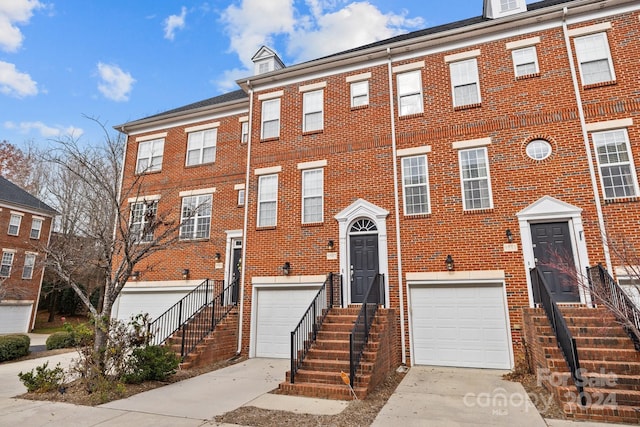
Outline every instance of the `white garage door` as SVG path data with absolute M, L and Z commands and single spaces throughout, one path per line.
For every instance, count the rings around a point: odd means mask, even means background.
M 30 303 L 27 304 L 23 303 L 12 304 L 14 303 L 2 303 L 0 306 L 0 334 L 21 333 L 26 333 L 30 330 L 29 322 L 33 305 Z
M 180 290 L 178 291 L 137 292 L 127 292 L 123 291 L 119 297 L 119 303 L 116 318 L 127 322 L 131 316 L 143 313 L 148 313 L 152 319 L 156 318 L 177 302 L 187 294 L 188 290 Z
M 511 369 L 510 354 L 510 341 L 507 325 L 503 286 L 499 285 L 494 286 L 480 285 L 434 285 L 432 286 L 415 286 L 411 288 L 412 337 L 414 350 L 413 359 L 416 364 L 429 365 L 505 369 Z
M 256 296 L 257 300 L 256 333 L 256 357 L 285 358 L 290 358 L 290 336 L 317 293 L 319 288 L 277 289 L 258 289 Z

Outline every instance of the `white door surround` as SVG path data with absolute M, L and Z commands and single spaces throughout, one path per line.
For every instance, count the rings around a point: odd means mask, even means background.
M 340 272 L 343 278 L 343 284 L 342 293 L 346 296 L 345 303 L 350 305 L 351 301 L 350 283 L 349 236 L 349 230 L 351 226 L 356 220 L 364 218 L 369 219 L 374 222 L 377 228 L 378 240 L 379 273 L 384 275 L 385 283 L 385 306 L 389 308 L 389 285 L 388 262 L 388 241 L 386 220 L 390 212 L 362 199 L 358 199 L 346 208 L 339 212 L 335 217 L 339 225 L 339 254 Z
M 590 295 L 586 290 L 588 285 L 583 273 L 589 264 L 588 256 L 581 213 L 582 209 L 557 199 L 550 196 L 544 196 L 516 214 L 518 218 L 528 290 L 530 307 L 534 306 L 531 278 L 529 271 L 536 266 L 531 233 L 531 224 L 535 223 L 556 222 L 568 222 L 577 276 L 581 282 L 579 286 L 579 291 L 581 303 L 591 305 Z

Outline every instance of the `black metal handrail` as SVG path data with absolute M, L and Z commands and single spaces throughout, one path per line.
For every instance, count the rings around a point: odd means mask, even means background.
M 531 277 L 534 295 L 536 304 L 541 305 L 543 308 L 554 332 L 557 340 L 558 346 L 561 350 L 570 370 L 572 377 L 577 388 L 579 399 L 582 406 L 586 406 L 586 398 L 583 385 L 585 384 L 581 374 L 579 358 L 577 351 L 576 343 L 558 306 L 554 300 L 545 279 L 538 267 L 531 269 Z
M 183 358 L 187 355 L 201 342 L 206 338 L 237 304 L 237 299 L 230 296 L 237 291 L 238 280 L 235 280 L 225 287 L 209 302 L 200 311 L 196 313 L 182 325 L 181 341 L 181 357 Z M 207 310 L 211 310 L 210 316 Z
M 350 363 L 350 384 L 353 389 L 355 381 L 355 376 L 360 364 L 361 358 L 369 338 L 370 329 L 375 317 L 381 297 L 384 293 L 384 275 L 380 274 L 376 274 L 370 285 L 363 299 L 362 306 L 350 334 L 350 353 L 349 357 Z
M 625 330 L 634 343 L 636 350 L 640 351 L 640 310 L 629 296 L 602 265 L 599 264 L 593 267 L 587 267 L 587 275 L 591 289 L 593 290 L 592 294 L 598 302 L 608 306 L 615 316 L 617 320 L 623 324 Z
M 301 366 L 312 344 L 317 339 L 317 334 L 326 316 L 330 309 L 337 305 L 335 300 L 337 295 L 342 293 L 335 286 L 336 282 L 340 285 L 341 280 L 336 280 L 336 278 L 341 276 L 330 272 L 309 307 L 296 327 L 291 333 L 291 361 L 290 382 L 293 384 L 295 380 L 295 375 Z

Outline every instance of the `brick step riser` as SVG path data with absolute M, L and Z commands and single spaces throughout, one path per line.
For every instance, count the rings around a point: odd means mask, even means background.
M 591 328 L 569 327 L 569 329 L 574 338 L 583 337 L 587 338 L 592 337 L 611 337 L 620 338 L 629 337 L 621 327 Z M 551 337 L 555 336 L 551 326 L 536 326 L 536 335 L 541 336 Z
M 343 372 L 349 372 L 350 368 L 350 364 L 349 361 L 345 361 L 305 360 L 302 364 L 301 369 L 332 374 Z M 359 369 L 359 371 L 369 375 L 373 370 L 374 365 L 370 362 L 361 362 Z
M 348 349 L 343 351 L 341 350 L 323 350 L 313 347 L 308 353 L 306 357 L 307 359 L 328 360 L 350 360 L 350 353 Z M 375 351 L 370 351 L 369 345 L 365 350 L 362 355 L 363 358 L 375 358 Z
M 640 411 L 637 411 L 637 408 L 618 405 L 615 408 L 615 414 L 610 405 L 608 406 L 592 405 L 588 407 L 584 407 L 580 406 L 575 403 L 564 403 L 563 409 L 570 419 L 583 420 L 596 420 L 608 422 L 635 424 L 640 424 Z
M 581 327 L 610 327 L 618 324 L 616 320 L 613 316 L 602 318 L 587 317 L 583 317 L 579 318 L 575 317 L 565 317 L 566 324 L 570 327 L 574 326 Z M 532 323 L 537 326 L 549 326 L 549 320 L 545 317 L 533 318 L 534 322 Z
M 640 396 L 638 392 L 623 390 L 599 389 L 584 388 L 586 396 L 587 404 L 621 405 L 626 406 L 640 406 Z M 556 394 L 561 402 L 564 403 L 576 402 L 577 390 L 574 386 L 568 386 L 564 387 L 556 387 Z
M 578 355 L 580 362 L 584 361 L 601 362 L 621 362 L 640 363 L 640 353 L 633 349 L 629 350 L 617 349 L 587 349 L 578 347 Z M 544 347 L 545 356 L 558 359 L 563 357 L 561 350 L 556 347 Z
M 297 383 L 293 384 L 284 382 L 280 384 L 279 387 L 280 391 L 288 395 L 311 396 L 319 398 L 341 400 L 353 400 L 353 395 L 347 386 L 343 384 L 343 387 L 334 386 L 328 387 L 315 384 Z M 356 387 L 354 390 L 359 399 L 363 399 L 366 395 L 366 388 Z
M 578 348 L 591 348 L 595 347 L 612 348 L 628 350 L 634 349 L 633 341 L 625 337 L 575 337 Z M 557 341 L 555 337 L 549 336 L 537 336 L 537 342 L 544 347 L 553 346 L 557 346 Z
M 295 378 L 295 382 L 314 383 L 328 385 L 345 385 L 341 377 L 339 372 L 336 374 L 311 373 L 301 370 L 296 373 Z M 355 381 L 355 387 L 367 387 L 369 380 L 369 376 L 357 375 Z M 285 382 L 290 382 L 290 377 L 288 373 L 285 377 Z
M 597 373 L 593 373 L 583 370 L 582 373 L 583 380 L 586 387 L 616 390 L 630 390 L 640 392 L 640 376 L 619 376 L 614 373 Z M 575 384 L 570 373 L 565 372 L 563 373 L 555 373 L 551 379 L 545 379 L 551 386 L 568 385 L 575 386 Z
M 635 376 L 640 374 L 640 363 L 611 362 L 582 360 L 580 362 L 581 368 L 589 372 L 601 372 L 599 371 L 609 372 L 613 374 L 630 375 Z M 547 360 L 549 369 L 553 372 L 567 372 L 568 368 L 564 359 L 558 359 L 552 358 Z

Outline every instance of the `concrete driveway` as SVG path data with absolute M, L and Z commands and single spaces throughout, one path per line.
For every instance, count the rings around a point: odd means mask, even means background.
M 424 366 L 417 366 L 411 368 L 388 402 L 380 412 L 372 425 L 378 427 L 397 425 L 407 427 L 431 425 L 444 426 L 499 426 L 546 427 L 547 425 L 528 396 L 521 384 L 503 380 L 502 375 L 508 371 Z

